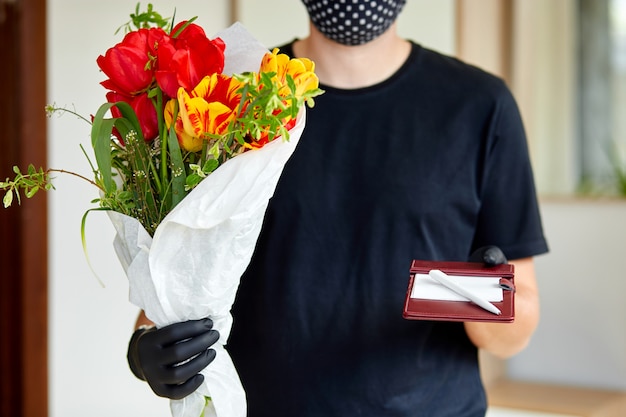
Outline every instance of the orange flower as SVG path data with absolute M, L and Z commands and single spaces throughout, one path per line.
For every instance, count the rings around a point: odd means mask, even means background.
M 179 110 L 178 117 L 175 124 L 175 128 L 180 145 L 185 151 L 197 152 L 202 149 L 204 141 L 215 135 L 224 135 L 230 123 L 236 116 L 241 96 L 237 91 L 241 88 L 241 83 L 233 78 L 220 74 L 213 74 L 203 78 L 197 86 L 188 94 L 183 87 L 179 88 L 177 98 Z M 165 110 L 165 120 L 167 128 L 171 127 L 176 98 L 167 103 Z
M 292 77 L 296 86 L 296 96 L 301 97 L 306 92 L 319 88 L 319 81 L 317 76 L 314 71 L 315 67 L 314 62 L 306 58 L 296 58 L 290 59 L 288 55 L 278 53 L 278 48 L 276 48 L 270 53 L 266 53 L 262 60 L 259 72 L 272 72 L 276 74 L 273 81 L 281 86 L 285 93 L 280 95 L 287 95 L 289 92 L 287 82 L 287 74 Z

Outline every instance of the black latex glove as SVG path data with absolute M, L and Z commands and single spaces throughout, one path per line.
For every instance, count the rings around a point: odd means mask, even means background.
M 215 359 L 216 351 L 210 348 L 219 338 L 219 334 L 216 330 L 212 330 L 213 323 L 209 318 L 189 321 L 173 324 L 159 329 L 153 328 L 136 330 L 130 339 L 127 358 L 130 368 L 137 377 L 148 382 L 152 390 L 159 396 L 174 399 L 181 399 L 195 391 L 202 383 L 205 377 L 198 373 L 207 366 Z
M 507 263 L 507 258 L 499 247 L 495 246 L 484 246 L 474 251 L 470 256 L 469 261 L 472 262 L 478 262 L 486 264 L 488 266 L 493 266 Z

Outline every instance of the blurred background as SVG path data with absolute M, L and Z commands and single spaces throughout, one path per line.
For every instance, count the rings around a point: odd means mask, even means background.
M 542 321 L 528 349 L 506 362 L 483 355 L 485 382 L 489 388 L 490 416 L 626 416 L 626 155 L 626 0 L 409 0 L 399 20 L 400 33 L 425 47 L 458 57 L 504 78 L 516 97 L 526 126 L 545 229 L 551 252 L 536 259 L 542 306 Z M 128 302 L 128 284 L 111 245 L 115 234 L 105 214 L 91 211 L 86 222 L 86 250 L 81 246 L 80 219 L 97 193 L 92 186 L 72 176 L 60 175 L 54 182 L 56 190 L 0 212 L 0 410 L 3 416 L 169 416 L 168 401 L 155 397 L 145 383 L 136 380 L 126 366 L 126 348 L 138 310 Z M 10 177 L 12 164 L 29 162 L 90 175 L 91 171 L 79 145 L 89 148 L 89 124 L 69 114 L 45 118 L 44 106 L 50 102 L 88 116 L 104 101 L 103 77 L 94 60 L 124 36 L 116 31 L 135 9 L 136 1 L 50 0 L 0 0 L 0 59 L 2 65 L 0 111 L 0 178 Z M 299 0 L 153 0 L 156 11 L 180 20 L 195 16 L 210 36 L 239 20 L 268 48 L 308 34 L 307 15 Z

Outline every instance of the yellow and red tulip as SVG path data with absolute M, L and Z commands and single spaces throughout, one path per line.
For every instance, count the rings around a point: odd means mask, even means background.
M 306 58 L 291 58 L 285 54 L 279 54 L 277 47 L 271 52 L 266 53 L 263 58 L 260 65 L 259 71 L 256 76 L 259 88 L 263 88 L 264 75 L 273 74 L 271 78 L 271 84 L 277 87 L 278 95 L 285 105 L 287 107 L 294 105 L 293 100 L 300 101 L 307 93 L 311 93 L 319 88 L 319 81 L 317 76 L 314 72 L 315 67 L 313 61 Z M 250 137 L 246 140 L 245 147 L 250 149 L 261 148 L 270 141 L 270 130 L 269 126 L 260 131 L 260 135 L 254 138 Z M 295 120 L 290 116 L 282 118 L 282 124 L 287 131 L 295 125 Z M 295 91 L 291 92 L 288 82 L 290 76 L 295 85 Z M 282 112 L 278 108 L 272 113 L 276 116 Z
M 271 53 L 267 53 L 263 58 L 261 63 L 259 72 L 272 72 L 276 74 L 273 78 L 274 82 L 279 84 L 285 95 L 289 93 L 287 82 L 287 74 L 292 77 L 296 86 L 296 96 L 301 97 L 305 92 L 317 89 L 319 86 L 319 81 L 317 76 L 314 71 L 315 67 L 314 62 L 306 58 L 291 58 L 287 55 L 278 53 L 278 48 L 275 48 Z
M 213 74 L 203 78 L 197 86 L 189 93 L 183 88 L 178 89 L 177 99 L 168 101 L 165 110 L 165 120 L 167 128 L 171 127 L 175 106 L 178 105 L 178 116 L 175 122 L 175 129 L 181 148 L 187 151 L 196 152 L 201 150 L 205 141 L 214 136 L 224 135 L 227 131 L 230 123 L 236 117 L 241 97 L 238 91 L 241 87 L 241 83 L 235 79 L 221 74 Z

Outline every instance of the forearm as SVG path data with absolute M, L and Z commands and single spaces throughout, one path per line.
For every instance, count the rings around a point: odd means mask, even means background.
M 469 338 L 478 348 L 483 349 L 498 357 L 504 358 L 512 356 L 522 350 L 528 343 L 537 326 L 539 318 L 539 300 L 533 262 L 532 257 L 511 262 L 515 267 L 515 282 L 516 286 L 515 303 L 515 321 L 511 323 L 499 323 L 465 322 L 465 328 Z

